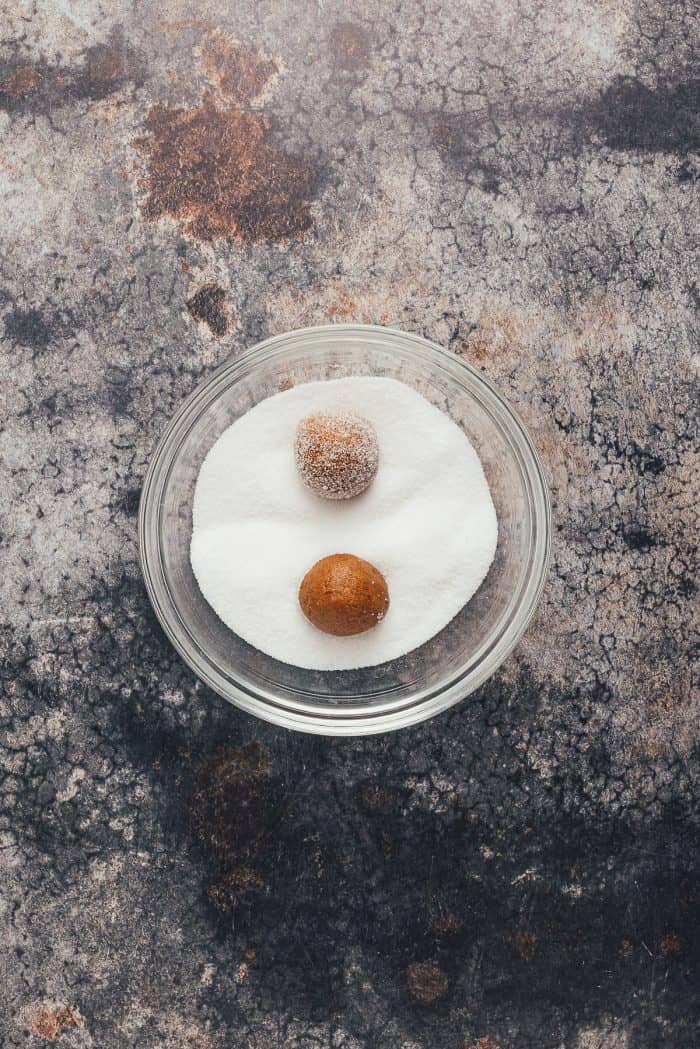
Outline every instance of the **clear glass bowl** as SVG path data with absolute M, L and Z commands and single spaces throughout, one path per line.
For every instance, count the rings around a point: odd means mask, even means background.
M 334 325 L 295 331 L 269 339 L 219 367 L 185 402 L 169 425 L 156 450 L 144 482 L 139 515 L 139 537 L 142 566 L 152 605 L 173 645 L 200 678 L 230 702 L 266 720 L 298 730 L 329 735 L 361 735 L 395 729 L 427 719 L 464 698 L 493 674 L 521 637 L 540 597 L 548 565 L 550 537 L 550 504 L 540 460 L 522 423 L 488 381 L 460 358 L 417 336 L 376 326 Z M 248 410 L 286 385 L 353 375 L 391 376 L 413 387 L 461 426 L 478 452 L 490 486 L 499 521 L 499 540 L 494 562 L 480 590 L 450 624 L 429 642 L 400 659 L 362 670 L 330 672 L 307 670 L 279 662 L 251 647 L 227 628 L 202 597 L 190 565 L 193 490 L 203 459 L 222 431 Z

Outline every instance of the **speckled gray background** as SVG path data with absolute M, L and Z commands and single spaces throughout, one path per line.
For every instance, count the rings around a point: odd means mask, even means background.
M 0 701 L 0 1042 L 4 1046 L 275 1049 L 691 1049 L 699 1044 L 698 696 L 692 658 L 698 638 L 696 560 L 699 461 L 697 440 L 698 106 L 700 8 L 689 0 L 493 0 L 165 2 L 10 0 L 0 3 L 0 214 L 2 695 Z M 238 713 L 198 684 L 170 649 L 150 611 L 137 565 L 134 517 L 147 460 L 172 411 L 216 364 L 262 337 L 311 322 L 368 320 L 422 333 L 460 353 L 496 382 L 529 422 L 551 478 L 555 523 L 553 567 L 540 610 L 518 650 L 486 688 L 435 722 L 391 736 L 339 742 L 288 734 Z

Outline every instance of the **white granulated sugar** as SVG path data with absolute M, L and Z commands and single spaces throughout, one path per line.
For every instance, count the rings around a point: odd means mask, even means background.
M 300 385 L 261 402 L 227 429 L 215 443 L 202 465 L 194 495 L 191 564 L 204 597 L 226 625 L 248 643 L 279 660 L 306 668 L 337 670 L 376 665 L 409 652 L 437 634 L 473 596 L 489 570 L 497 545 L 497 516 L 479 458 L 461 428 L 410 387 L 390 378 L 355 377 Z M 379 440 L 379 469 L 370 487 L 356 498 L 337 502 L 320 498 L 307 491 L 295 468 L 294 443 L 297 424 L 310 412 L 355 412 L 373 423 Z M 373 563 L 387 579 L 391 604 L 385 619 L 369 632 L 351 637 L 334 637 L 318 630 L 305 619 L 297 601 L 301 579 L 318 559 L 337 553 L 350 553 Z

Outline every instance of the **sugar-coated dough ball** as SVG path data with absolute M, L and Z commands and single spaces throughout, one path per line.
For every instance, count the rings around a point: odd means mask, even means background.
M 306 487 L 318 496 L 329 499 L 348 499 L 358 495 L 368 487 L 377 472 L 379 457 L 379 450 L 376 432 L 371 423 L 360 416 L 349 413 L 328 414 L 316 413 L 303 418 L 297 427 L 295 443 L 296 466 Z
M 320 630 L 336 636 L 347 636 L 362 633 L 376 626 L 384 617 L 389 607 L 389 593 L 386 581 L 381 572 L 372 564 L 351 554 L 335 554 L 319 560 L 307 573 L 300 586 L 299 599 L 302 610 L 309 621 Z

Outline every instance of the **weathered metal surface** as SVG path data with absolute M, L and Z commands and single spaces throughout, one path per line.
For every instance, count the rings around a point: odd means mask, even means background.
M 0 25 L 0 333 L 2 337 L 2 696 L 0 700 L 0 1041 L 8 1047 L 54 1041 L 62 1046 L 389 1049 L 689 1049 L 698 1045 L 698 697 L 691 659 L 697 640 L 697 308 L 698 6 L 688 1 L 338 3 L 334 0 L 140 5 L 83 1 L 75 4 L 3 4 Z M 555 525 L 553 567 L 540 611 L 516 654 L 481 692 L 430 724 L 387 737 L 335 742 L 289 734 L 245 717 L 198 685 L 155 625 L 136 564 L 135 511 L 147 459 L 169 416 L 211 367 L 260 338 L 302 324 L 355 319 L 418 331 L 462 354 L 496 382 L 531 425 L 551 478 Z

